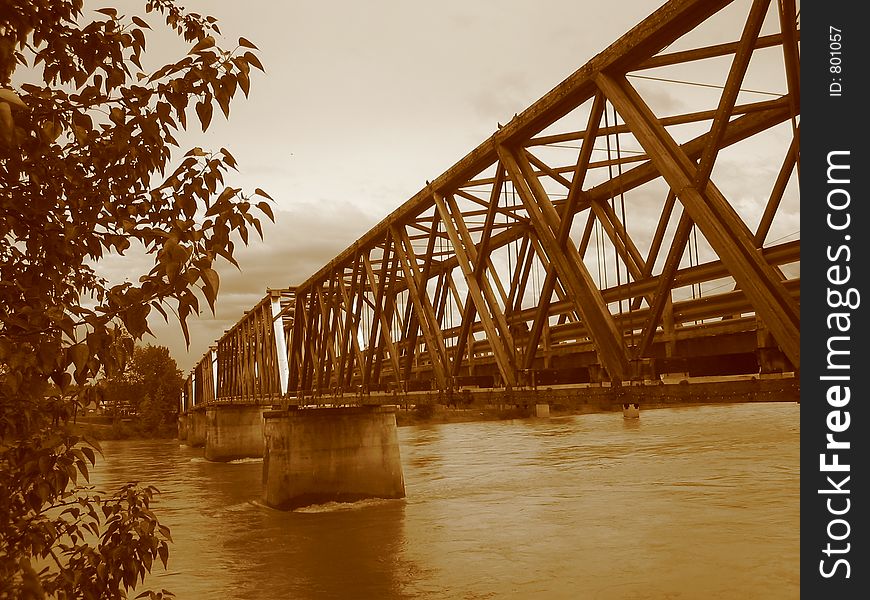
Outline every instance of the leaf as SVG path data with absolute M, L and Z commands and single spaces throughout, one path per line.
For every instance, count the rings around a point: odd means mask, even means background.
M 182 300 L 179 300 L 178 315 L 179 320 L 185 340 L 186 346 L 188 349 L 190 346 L 190 339 L 189 328 L 186 319 L 190 312 L 190 308 L 189 304 L 182 304 Z
M 147 316 L 150 311 L 150 304 L 135 304 L 126 309 L 123 320 L 129 332 L 134 338 L 139 339 L 148 330 L 147 320 Z
M 87 131 L 91 131 L 93 128 L 93 122 L 90 116 L 86 113 L 78 112 L 74 112 L 72 121 L 75 126 Z
M 166 538 L 171 542 L 172 540 L 171 535 L 171 531 L 169 527 L 164 525 L 158 525 L 158 530 L 162 536 L 163 535 Z
M 146 42 L 144 34 L 141 29 L 133 29 L 132 32 L 133 37 L 140 48 L 144 48 Z M 146 76 L 140 72 L 137 76 L 140 80 Z M 141 69 L 141 65 L 136 65 L 139 66 Z M 141 75 L 141 77 L 138 76 Z
M 164 541 L 158 548 L 158 554 L 163 564 L 165 569 L 167 565 L 169 553 L 168 546 Z
M 14 138 L 15 124 L 11 112 L 11 108 L 9 104 L 5 102 L 0 102 L 0 139 L 7 145 L 12 145 Z
M 213 290 L 216 296 L 219 289 L 220 281 L 219 275 L 215 270 L 210 268 L 206 268 L 201 271 L 201 277 L 205 283 L 207 287 L 209 287 Z
M 205 102 L 201 101 L 196 104 L 196 111 L 199 117 L 203 131 L 206 131 L 209 125 L 212 115 L 213 108 L 210 102 Z
M 162 315 L 165 322 L 168 322 L 168 315 L 166 311 L 160 303 L 154 300 L 151 304 L 153 308 L 154 308 Z
M 267 202 L 258 202 L 256 206 L 265 214 L 266 214 L 273 223 L 275 222 L 274 214 L 271 208 Z
M 133 16 L 132 19 L 133 22 L 140 27 L 148 29 L 151 29 L 150 25 L 138 16 Z
M 84 441 L 99 452 L 102 453 L 101 445 L 100 445 L 98 440 L 94 438 L 87 436 L 83 436 Z
M 188 54 L 196 53 L 207 49 L 215 46 L 215 39 L 211 36 L 207 36 L 196 43 Z
M 57 140 L 62 130 L 55 122 L 47 121 L 42 125 L 41 130 L 43 134 L 43 138 L 46 142 L 51 143 Z
M 215 204 L 218 205 L 222 205 L 239 192 L 239 188 L 226 187 L 219 196 Z
M 247 63 L 255 67 L 261 71 L 265 72 L 265 71 L 259 59 L 251 52 L 246 52 L 243 56 Z
M 230 97 L 225 89 L 221 88 L 216 92 L 215 96 L 222 111 L 227 119 L 229 118 L 230 102 Z
M 258 50 L 258 47 L 244 37 L 240 37 L 237 43 L 241 46 L 253 49 Z
M 97 9 L 95 12 L 103 14 L 115 19 L 117 18 L 117 10 L 114 8 L 104 8 L 100 9 Z
M 86 481 L 89 481 L 89 474 L 86 462 L 81 460 L 77 461 L 77 465 L 80 471 L 84 477 Z
M 119 126 L 124 125 L 124 112 L 121 108 L 113 107 L 110 111 L 109 117 L 112 122 Z
M 258 195 L 269 199 L 270 200 L 274 200 L 271 196 L 260 188 L 256 188 L 254 192 L 255 195 Z
M 215 311 L 215 302 L 217 297 L 220 281 L 217 272 L 210 268 L 202 270 L 201 276 L 205 284 L 203 291 L 213 315 Z
M 237 164 L 235 159 L 232 155 L 227 149 L 222 147 L 219 152 L 224 156 L 224 162 L 232 168 L 236 168 L 236 164 Z
M 95 453 L 91 448 L 87 447 L 81 447 L 81 451 L 90 462 L 93 466 L 95 463 Z
M 250 87 L 250 80 L 248 75 L 246 72 L 240 71 L 237 77 L 238 86 L 241 88 L 245 96 L 247 98 L 249 93 Z
M 14 91 L 7 89 L 0 89 L 0 101 L 6 102 L 10 104 L 12 108 L 22 109 L 26 109 L 28 108 L 27 104 L 23 102 L 20 98 Z
M 68 350 L 69 354 L 72 361 L 75 366 L 77 371 L 81 371 L 85 366 L 89 357 L 89 351 L 87 345 L 83 343 L 72 345 Z

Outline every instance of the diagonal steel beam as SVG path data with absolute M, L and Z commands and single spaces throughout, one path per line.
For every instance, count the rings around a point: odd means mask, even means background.
M 594 99 L 588 120 L 583 144 L 580 151 L 566 202 L 561 214 L 561 221 L 556 236 L 557 244 L 563 248 L 567 245 L 571 226 L 577 205 L 582 195 L 582 189 L 603 112 L 605 104 L 602 94 L 597 94 Z M 551 261 L 546 270 L 546 275 L 542 288 L 537 311 L 534 319 L 524 357 L 523 369 L 530 369 L 534 360 L 545 321 L 549 319 L 549 307 L 556 281 L 556 272 Z
M 626 381 L 630 374 L 628 360 L 622 343 L 622 339 L 597 287 L 585 267 L 576 248 L 571 244 L 563 246 L 559 244 L 556 234 L 559 228 L 559 216 L 542 186 L 532 171 L 532 167 L 523 151 L 515 151 L 502 146 L 498 148 L 499 157 L 517 189 L 529 215 L 537 236 L 550 260 L 555 266 L 559 277 L 567 287 L 578 310 L 592 335 L 592 340 L 602 363 L 613 381 Z
M 613 79 L 602 71 L 597 78 L 598 84 L 621 114 L 651 158 L 678 196 L 679 190 L 687 187 L 682 184 L 675 186 L 673 182 L 680 178 L 672 176 L 678 169 L 671 168 L 671 179 L 661 170 L 669 151 L 673 151 L 672 161 L 679 161 L 681 156 L 687 164 L 682 165 L 697 190 L 703 190 L 706 186 L 727 129 L 732 112 L 769 4 L 769 0 L 755 0 L 752 5 L 721 96 L 709 135 L 709 139 L 701 154 L 698 169 L 683 152 L 624 77 Z M 692 221 L 687 208 L 681 216 L 650 311 L 649 320 L 642 331 L 636 356 L 644 356 L 650 345 L 666 304 L 670 298 L 671 281 L 687 244 L 692 227 Z M 726 216 L 738 230 L 745 226 L 734 214 Z M 670 140 L 675 148 L 666 148 L 667 144 L 657 144 L 657 139 Z M 630 122 L 626 112 L 631 112 L 635 118 L 634 123 Z M 645 118 L 647 127 L 642 131 L 638 131 Z M 722 212 L 733 211 L 728 204 Z
M 467 250 L 473 250 L 473 245 L 467 249 L 454 223 L 454 217 L 448 209 L 443 198 L 436 192 L 433 196 L 438 211 L 444 224 L 468 287 L 468 293 L 475 305 L 478 314 L 489 339 L 491 348 L 495 356 L 497 365 L 502 376 L 508 387 L 516 387 L 515 369 L 510 356 L 512 349 L 508 350 L 505 335 L 507 328 L 506 323 L 497 325 L 490 311 L 498 308 L 490 306 L 486 299 L 480 285 L 474 275 L 473 267 Z M 455 208 L 455 201 L 451 208 Z
M 688 215 L 701 229 L 706 238 L 751 300 L 756 309 L 793 365 L 799 369 L 800 358 L 799 312 L 796 305 L 772 269 L 764 260 L 756 248 L 752 234 L 715 186 L 709 183 L 698 185 L 707 180 L 713 164 L 706 164 L 705 158 L 715 158 L 716 149 L 705 151 L 700 168 L 694 164 L 658 121 L 655 116 L 639 95 L 623 76 L 611 76 L 601 73 L 598 78 L 599 86 L 619 111 L 668 183 L 676 192 Z M 648 339 L 649 331 L 654 329 L 655 325 L 646 327 L 644 340 Z M 660 280 L 667 285 L 667 277 Z
M 496 213 L 500 211 L 499 202 L 505 180 L 504 168 L 497 164 L 495 178 L 492 187 L 480 243 L 477 253 L 479 257 L 488 257 L 492 240 L 492 230 L 494 226 Z M 476 317 L 476 307 L 471 297 L 467 297 L 461 318 L 461 329 L 458 337 L 451 374 L 457 376 L 462 366 L 466 342 L 472 338 L 471 328 Z M 474 264 L 473 276 L 476 281 L 480 282 L 485 275 L 487 263 L 481 260 Z M 473 350 L 469 348 L 469 354 Z
M 439 329 L 434 325 L 434 310 L 425 291 L 425 281 L 417 263 L 411 243 L 405 230 L 396 224 L 391 224 L 390 230 L 394 243 L 394 247 L 407 282 L 407 287 L 420 328 L 423 333 L 427 348 L 438 385 L 441 390 L 450 388 L 447 374 L 447 357 L 446 348 Z

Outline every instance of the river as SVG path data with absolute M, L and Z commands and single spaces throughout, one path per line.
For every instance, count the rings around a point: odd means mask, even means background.
M 543 419 L 406 426 L 398 429 L 407 498 L 318 506 L 287 513 L 271 509 L 260 503 L 262 462 L 254 459 L 225 464 L 204 461 L 202 451 L 173 441 L 106 441 L 91 480 L 105 489 L 133 479 L 155 485 L 162 491 L 154 505 L 162 521 L 171 527 L 173 540 L 168 571 L 158 566 L 145 584 L 152 589 L 166 588 L 186 599 L 557 599 L 791 599 L 799 597 L 799 404 L 761 403 L 644 410 L 639 420 L 624 420 L 619 412 Z

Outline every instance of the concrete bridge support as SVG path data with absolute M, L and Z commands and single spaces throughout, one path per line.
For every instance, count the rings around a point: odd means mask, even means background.
M 401 498 L 405 496 L 403 473 L 400 459 L 394 406 L 372 407 L 292 409 L 287 411 L 271 411 L 264 414 L 266 447 L 263 466 L 264 502 L 280 510 L 333 501 L 348 502 L 369 498 Z
M 184 441 L 188 439 L 189 418 L 187 414 L 180 414 L 177 420 L 178 434 L 178 438 L 180 441 Z
M 195 410 L 188 413 L 187 418 L 187 444 L 192 447 L 201 447 L 205 445 L 206 437 L 206 415 L 204 410 Z
M 228 461 L 243 458 L 258 458 L 263 456 L 265 446 L 263 430 L 263 414 L 268 408 L 252 405 L 227 405 L 212 407 L 205 411 L 205 458 L 214 461 Z

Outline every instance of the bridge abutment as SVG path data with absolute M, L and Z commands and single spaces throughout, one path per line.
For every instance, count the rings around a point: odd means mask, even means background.
M 401 465 L 394 406 L 323 408 L 307 408 L 265 412 L 265 451 L 263 467 L 264 502 L 268 505 L 282 510 L 332 501 L 348 502 L 369 498 L 401 498 L 405 496 L 403 473 Z
M 214 461 L 228 461 L 243 458 L 258 458 L 263 456 L 265 445 L 263 429 L 263 413 L 270 408 L 253 405 L 224 405 L 207 409 L 205 413 L 205 458 Z

